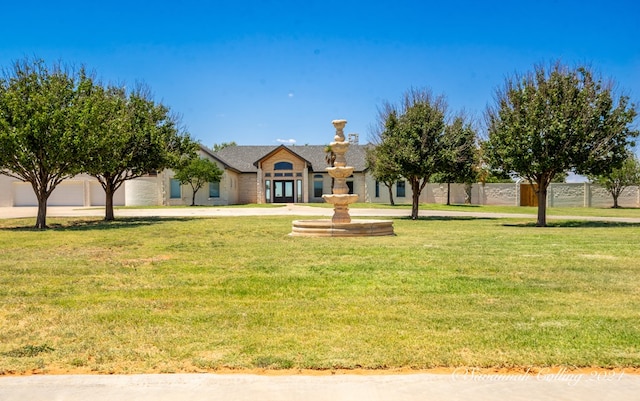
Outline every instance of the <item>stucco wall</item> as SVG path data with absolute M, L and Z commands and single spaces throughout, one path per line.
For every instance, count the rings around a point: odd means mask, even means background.
M 131 180 L 128 181 L 125 186 L 125 204 L 128 206 L 150 206 L 163 205 L 162 200 L 165 186 L 169 189 L 169 182 L 166 174 L 159 174 L 156 176 L 150 176 L 142 177 Z M 163 182 L 165 179 L 167 182 Z
M 51 194 L 47 203 L 50 206 L 103 206 L 105 203 L 105 195 L 104 191 L 98 182 L 94 177 L 84 174 L 80 174 L 64 181 L 57 186 Z M 0 175 L 0 207 L 25 206 L 37 206 L 37 198 L 30 183 L 26 183 L 16 179 L 4 175 Z M 125 205 L 124 188 L 121 187 L 114 195 L 114 205 Z
M 13 195 L 11 189 L 11 183 L 15 180 L 5 175 L 0 174 L 0 207 L 9 207 L 13 206 Z

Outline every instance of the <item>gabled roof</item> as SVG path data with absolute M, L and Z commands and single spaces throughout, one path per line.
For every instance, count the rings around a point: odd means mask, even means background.
M 217 152 L 211 152 L 212 156 L 236 170 L 243 173 L 257 173 L 257 162 L 283 147 L 309 163 L 309 172 L 324 172 L 327 166 L 324 149 L 326 145 L 287 146 L 283 145 L 275 146 L 248 146 L 239 145 L 226 147 Z M 354 167 L 354 172 L 363 172 L 366 168 L 366 147 L 372 145 L 360 145 L 352 144 L 346 154 L 347 165 Z
M 281 146 L 276 147 L 268 153 L 263 156 L 259 159 L 254 162 L 253 164 L 257 167 L 259 166 L 259 162 L 263 160 L 268 158 L 280 150 L 283 149 L 292 154 L 302 159 L 303 160 L 312 168 L 312 163 L 308 160 L 293 151 L 288 147 L 284 145 L 279 145 Z
M 200 150 L 205 153 L 212 158 L 216 160 L 222 164 L 225 169 L 229 169 L 235 172 L 239 173 L 242 171 L 240 171 L 228 163 L 217 155 L 211 150 L 204 146 L 204 145 L 200 144 Z

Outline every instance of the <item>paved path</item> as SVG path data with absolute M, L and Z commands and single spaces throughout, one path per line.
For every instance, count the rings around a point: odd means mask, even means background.
M 294 204 L 288 204 L 281 207 L 185 207 L 163 208 L 127 209 L 115 209 L 115 217 L 202 217 L 225 216 L 255 216 L 259 215 L 270 216 L 282 215 L 295 216 L 332 216 L 333 210 L 328 208 Z M 534 214 L 520 214 L 502 213 L 420 210 L 420 216 L 458 217 L 493 218 L 527 218 L 535 221 L 536 217 Z M 93 207 L 48 207 L 47 217 L 104 216 L 104 209 Z M 378 209 L 357 208 L 349 210 L 352 217 L 408 217 L 411 211 L 407 209 Z M 640 223 L 640 218 L 597 217 L 589 216 L 554 216 L 548 215 L 547 219 L 594 221 L 606 221 L 636 223 Z M 32 207 L 0 207 L 0 218 L 36 217 L 38 208 Z
M 486 376 L 460 370 L 453 374 L 352 375 L 318 376 L 293 375 L 285 376 L 267 376 L 243 374 L 175 374 L 153 375 L 114 375 L 110 376 L 86 375 L 0 377 L 0 401 L 33 401 L 58 400 L 81 401 L 142 400 L 146 401 L 183 400 L 219 400 L 232 401 L 239 400 L 316 401 L 365 400 L 369 401 L 434 400 L 472 400 L 476 401 L 495 400 L 519 401 L 524 400 L 637 401 L 640 397 L 640 375 L 626 375 L 620 372 L 610 376 L 578 375 L 563 373 L 536 375 L 494 375 Z

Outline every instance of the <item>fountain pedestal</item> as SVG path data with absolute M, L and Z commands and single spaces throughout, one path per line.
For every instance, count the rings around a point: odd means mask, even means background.
M 349 212 L 349 204 L 355 203 L 359 198 L 357 194 L 349 194 L 349 189 L 345 180 L 352 175 L 354 168 L 346 165 L 345 153 L 347 152 L 349 145 L 345 140 L 343 129 L 347 122 L 346 120 L 335 120 L 331 122 L 336 130 L 334 141 L 330 143 L 331 150 L 335 155 L 335 160 L 332 167 L 327 167 L 327 172 L 333 179 L 334 183 L 331 194 L 322 195 L 325 201 L 334 205 L 334 213 L 331 220 L 301 220 L 293 222 L 292 236 L 337 236 L 343 237 L 354 236 L 375 236 L 394 235 L 392 220 L 356 220 L 352 221 Z

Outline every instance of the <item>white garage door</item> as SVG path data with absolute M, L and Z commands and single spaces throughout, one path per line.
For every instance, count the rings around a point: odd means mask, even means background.
M 65 182 L 60 184 L 59 184 L 49 197 L 47 204 L 50 206 L 84 206 L 84 187 L 83 182 Z M 14 183 L 14 206 L 37 206 L 37 199 L 33 191 L 31 184 L 25 183 Z

